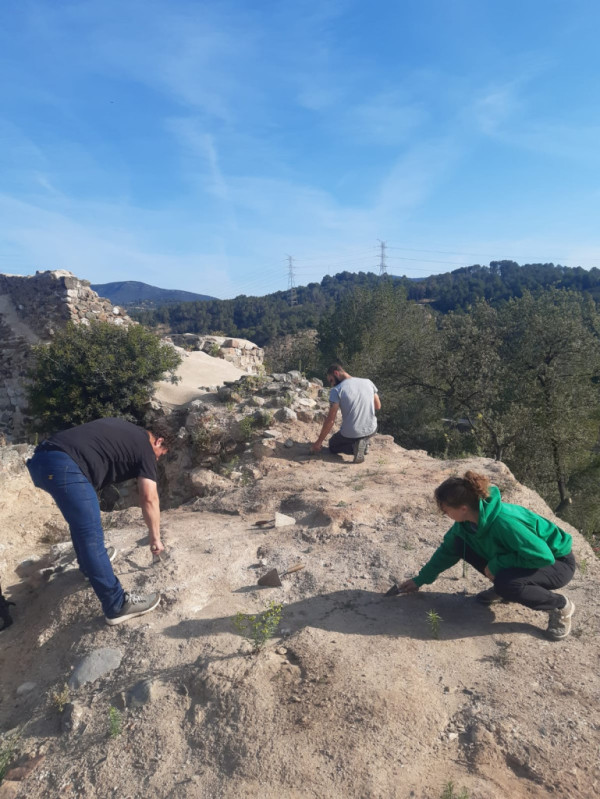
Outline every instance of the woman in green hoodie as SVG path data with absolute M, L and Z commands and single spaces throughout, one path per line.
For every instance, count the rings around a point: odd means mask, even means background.
M 433 583 L 439 574 L 463 559 L 493 582 L 493 588 L 478 594 L 477 599 L 485 604 L 502 601 L 517 602 L 532 609 L 549 613 L 547 636 L 555 641 L 565 638 L 571 630 L 571 620 L 575 607 L 572 600 L 554 591 L 570 583 L 577 565 L 571 551 L 573 538 L 555 524 L 523 507 L 502 502 L 499 491 L 485 476 L 469 471 L 461 478 L 449 478 L 436 488 L 434 495 L 440 510 L 455 522 L 445 536 L 442 543 L 417 576 L 407 580 L 398 586 L 399 593 L 417 592 L 421 585 Z

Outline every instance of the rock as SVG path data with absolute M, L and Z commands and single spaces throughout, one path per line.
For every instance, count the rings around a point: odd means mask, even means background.
M 294 411 L 286 407 L 284 407 L 275 412 L 275 418 L 279 421 L 294 421 L 298 419 L 297 415 Z
M 16 694 L 19 696 L 24 695 L 31 692 L 35 688 L 37 684 L 34 682 L 23 682 L 17 689 Z
M 277 439 L 281 438 L 282 433 L 278 430 L 274 429 L 267 429 L 263 431 L 263 436 L 264 438 L 273 439 Z
M 101 677 L 119 667 L 123 656 L 123 654 L 120 650 L 111 648 L 100 648 L 92 652 L 80 661 L 76 667 L 68 682 L 69 689 L 77 689 L 88 682 L 94 682 Z
M 316 401 L 310 398 L 300 397 L 295 401 L 297 405 L 302 406 L 305 408 L 312 408 L 316 407 L 317 403 Z
M 18 794 L 22 787 L 20 782 L 9 780 L 5 778 L 0 786 L 0 799 L 17 799 Z
M 25 779 L 44 761 L 45 758 L 42 754 L 35 757 L 30 757 L 21 765 L 10 769 L 6 772 L 5 779 L 8 782 L 19 782 Z M 0 792 L 0 797 L 3 796 Z
M 297 419 L 302 422 L 309 423 L 313 421 L 315 416 L 313 412 L 306 410 L 299 410 L 297 413 Z
M 321 379 L 314 377 L 309 381 L 313 384 L 320 387 L 323 387 L 323 382 Z
M 289 438 L 284 442 L 284 447 L 289 449 L 293 447 L 295 443 L 293 439 Z
M 275 439 L 263 438 L 258 441 L 254 442 L 252 449 L 254 457 L 259 458 L 269 457 L 273 455 L 276 450 L 277 443 Z
M 208 469 L 197 467 L 189 473 L 188 477 L 194 489 L 196 496 L 204 497 L 213 495 L 230 488 L 230 482 L 225 478 Z
M 126 703 L 127 707 L 140 707 L 152 701 L 155 695 L 154 683 L 149 679 L 143 679 L 134 685 L 126 694 Z
M 294 518 L 278 512 L 276 512 L 275 517 L 275 527 L 277 528 L 295 525 L 296 521 Z
M 265 403 L 265 399 L 261 397 L 254 395 L 249 399 L 248 403 L 249 405 L 257 407 L 262 407 Z
M 68 702 L 65 706 L 61 714 L 60 719 L 61 731 L 67 733 L 77 731 L 83 721 L 84 710 L 83 706 L 75 702 Z

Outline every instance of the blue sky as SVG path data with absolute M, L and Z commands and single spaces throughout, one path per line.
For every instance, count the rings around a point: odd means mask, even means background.
M 600 3 L 572 0 L 269 0 L 0 0 L 0 272 L 31 274 L 38 269 L 67 269 L 95 283 L 132 280 L 226 297 L 287 289 L 287 255 L 292 255 L 297 286 L 343 270 L 379 271 L 380 240 L 385 242 L 387 271 L 416 277 L 501 258 L 600 267 L 600 59 L 598 55 Z

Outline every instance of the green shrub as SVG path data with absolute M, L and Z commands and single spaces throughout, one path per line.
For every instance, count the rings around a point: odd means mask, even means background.
M 459 794 L 455 793 L 454 787 L 454 783 L 450 780 L 446 785 L 441 796 L 441 799 L 470 799 L 466 788 L 463 788 Z
M 18 741 L 20 736 L 20 732 L 16 732 L 3 740 L 0 744 L 0 783 L 1 783 L 14 758 Z
M 234 619 L 234 626 L 237 632 L 253 644 L 253 648 L 255 652 L 259 651 L 273 634 L 277 628 L 281 620 L 283 606 L 282 604 L 271 601 L 266 609 L 261 613 L 254 615 L 250 615 L 239 612 Z
M 39 345 L 33 349 L 34 361 L 28 375 L 28 411 L 33 418 L 32 429 L 47 432 L 65 428 L 109 416 L 118 416 L 139 422 L 143 421 L 144 406 L 152 396 L 155 381 L 162 380 L 167 372 L 172 382 L 176 382 L 175 372 L 181 360 L 175 350 L 141 326 L 122 327 L 107 323 L 97 322 L 86 326 L 69 323 L 65 329 L 58 332 L 48 345 Z
M 120 711 L 115 707 L 111 706 L 109 710 L 109 733 L 111 738 L 116 738 L 121 734 L 122 730 L 122 715 Z
M 435 639 L 439 639 L 440 625 L 442 618 L 434 609 L 431 609 L 426 613 L 429 625 L 432 635 Z
M 239 429 L 242 440 L 249 441 L 252 437 L 253 432 L 256 426 L 256 421 L 253 416 L 245 416 L 239 423 Z

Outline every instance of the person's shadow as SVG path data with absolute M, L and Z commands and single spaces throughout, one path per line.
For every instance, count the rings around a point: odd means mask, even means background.
M 333 632 L 357 635 L 383 636 L 449 640 L 514 633 L 527 633 L 542 638 L 542 630 L 533 625 L 523 622 L 495 622 L 495 615 L 492 609 L 478 603 L 472 598 L 461 595 L 427 592 L 389 597 L 372 591 L 347 589 L 307 598 L 284 606 L 278 633 L 292 634 L 306 627 L 314 627 Z M 233 616 L 185 620 L 163 631 L 170 637 L 186 639 L 234 632 Z

